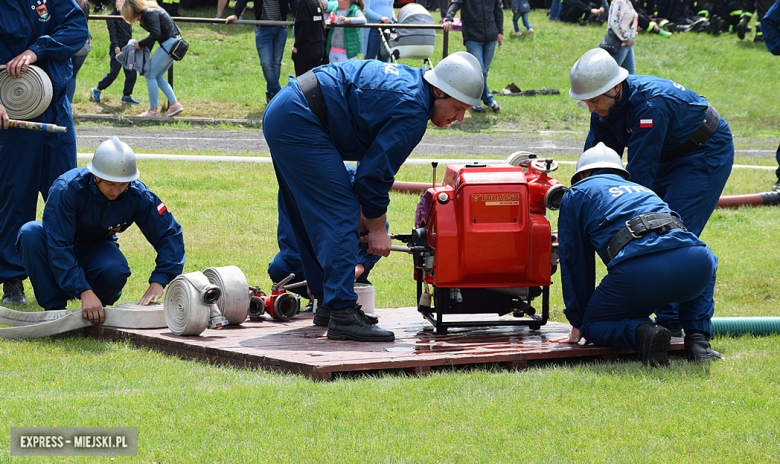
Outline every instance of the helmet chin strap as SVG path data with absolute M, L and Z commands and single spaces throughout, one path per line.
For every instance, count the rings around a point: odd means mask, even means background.
M 623 83 L 619 84 L 620 88 L 618 91 L 616 91 L 615 95 L 611 95 L 603 94 L 605 97 L 612 98 L 615 102 L 615 106 L 620 106 L 621 99 L 622 93 L 622 84 Z

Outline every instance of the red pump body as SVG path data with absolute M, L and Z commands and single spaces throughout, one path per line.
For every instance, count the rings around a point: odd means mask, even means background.
M 422 304 L 419 309 L 441 332 L 448 326 L 464 326 L 457 323 L 445 324 L 441 314 L 454 313 L 514 313 L 518 318 L 527 314 L 535 317 L 515 321 L 511 325 L 527 325 L 537 328 L 547 321 L 549 288 L 557 260 L 551 226 L 545 214 L 549 192 L 557 190 L 560 197 L 565 189 L 548 175 L 541 160 L 535 160 L 533 167 L 529 162 L 525 166 L 472 164 L 448 166 L 441 186 L 428 189 L 419 201 L 415 217 L 416 245 L 427 247 L 415 257 L 415 276 L 418 282 L 418 299 L 423 284 L 434 285 L 433 295 L 436 307 L 432 309 Z M 535 316 L 535 309 L 530 306 L 531 300 L 540 295 L 544 295 L 544 316 Z M 494 321 L 483 325 L 510 325 Z

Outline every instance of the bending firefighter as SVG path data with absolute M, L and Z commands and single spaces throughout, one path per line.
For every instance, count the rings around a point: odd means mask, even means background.
M 69 299 L 80 298 L 84 318 L 97 325 L 105 321 L 104 307 L 114 304 L 121 297 L 123 288 L 131 273 L 126 258 L 120 250 L 116 234 L 123 232 L 136 223 L 145 237 L 157 252 L 156 265 L 149 279 L 149 287 L 139 301 L 140 306 L 155 302 L 162 296 L 164 287 L 182 272 L 185 260 L 184 242 L 181 227 L 162 201 L 140 181 L 134 153 L 128 145 L 113 137 L 99 145 L 88 167 L 70 170 L 55 181 L 50 190 L 41 222 L 27 222 L 19 232 L 16 245 L 32 284 L 38 304 L 47 310 L 64 309 Z
M 601 142 L 621 155 L 627 149 L 627 170 L 634 182 L 652 190 L 681 217 L 688 231 L 699 237 L 715 208 L 731 171 L 734 155 L 732 135 L 727 123 L 704 98 L 693 91 L 675 82 L 653 76 L 629 75 L 625 69 L 619 67 L 612 56 L 605 50 L 598 48 L 586 52 L 573 66 L 570 73 L 571 88 L 569 94 L 588 108 L 591 113 L 590 130 L 583 149 L 588 150 Z M 677 331 L 681 328 L 673 307 L 661 309 L 656 315 L 660 324 Z
M 479 103 L 483 85 L 482 72 L 478 60 L 468 53 L 459 52 L 448 56 L 429 71 L 373 60 L 350 61 L 321 66 L 291 81 L 269 104 L 265 111 L 264 135 L 269 146 L 279 186 L 279 206 L 289 219 L 311 293 L 329 313 L 327 335 L 329 339 L 368 341 L 394 341 L 394 334 L 371 323 L 360 309 L 354 287 L 361 210 L 366 219 L 368 252 L 380 256 L 389 256 L 391 240 L 385 228 L 390 189 L 396 173 L 423 136 L 429 119 L 440 128 L 462 119 L 466 110 Z M 353 185 L 343 163 L 345 161 L 359 161 Z
M 631 175 L 623 168 L 619 155 L 613 150 L 600 143 L 583 153 L 578 161 L 571 188 L 563 195 L 558 222 L 562 287 L 566 316 L 573 328 L 569 336 L 556 340 L 565 343 L 578 343 L 582 337 L 597 345 L 637 350 L 644 365 L 667 365 L 671 334 L 669 330 L 652 322 L 649 316 L 660 308 L 671 303 L 679 303 L 679 315 L 685 332 L 684 349 L 690 361 L 706 361 L 720 359 L 720 354 L 710 348 L 711 320 L 714 310 L 713 296 L 717 264 L 717 259 L 709 248 L 694 234 L 688 231 L 680 216 L 647 187 L 629 181 Z M 607 275 L 595 287 L 596 271 L 595 254 L 607 266 Z

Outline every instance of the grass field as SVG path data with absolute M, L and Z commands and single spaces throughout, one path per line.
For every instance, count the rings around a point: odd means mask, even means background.
M 625 463 L 652 462 L 773 463 L 780 459 L 780 336 L 717 337 L 712 343 L 725 360 L 709 365 L 691 364 L 674 357 L 670 368 L 650 369 L 628 359 L 613 363 L 538 363 L 521 372 L 508 372 L 497 366 L 443 368 L 424 378 L 393 374 L 345 376 L 329 383 L 315 383 L 300 377 L 214 366 L 175 358 L 122 344 L 80 338 L 0 341 L 0 462 L 44 462 L 42 458 L 12 458 L 9 453 L 9 427 L 53 426 L 104 427 L 139 427 L 139 457 L 95 458 L 58 458 L 56 462 L 229 463 L 264 462 L 512 463 L 539 462 Z M 271 165 L 154 161 L 142 161 L 143 180 L 163 199 L 184 228 L 187 251 L 186 272 L 230 264 L 239 265 L 253 285 L 270 286 L 264 269 L 275 252 L 276 186 Z M 780 61 L 761 47 L 732 37 L 685 34 L 670 38 L 640 36 L 637 47 L 639 71 L 673 78 L 708 96 L 734 129 L 738 143 L 778 138 Z M 702 236 L 719 258 L 715 316 L 780 316 L 780 262 L 777 251 L 780 216 L 776 207 L 716 210 Z M 236 118 L 260 115 L 264 104 L 264 84 L 253 44 L 252 28 L 184 25 L 182 29 L 194 47 L 177 72 L 177 90 L 190 115 Z M 508 37 L 491 69 L 491 87 L 502 87 L 512 80 L 523 89 L 549 87 L 568 91 L 567 72 L 580 53 L 599 42 L 604 31 L 548 22 L 540 10 L 530 16 L 538 35 L 531 40 Z M 565 95 L 555 97 L 503 98 L 501 113 L 474 116 L 450 131 L 489 132 L 498 128 L 586 130 L 587 116 Z M 414 305 L 410 257 L 396 253 L 381 261 L 372 273 L 378 308 Z M 96 44 L 80 75 L 75 113 L 115 111 L 115 104 L 97 105 L 84 97 L 107 69 L 103 23 L 90 22 Z M 119 239 L 133 270 L 123 301 L 137 300 L 145 289 L 155 254 L 135 227 Z M 724 194 L 764 191 L 775 180 L 772 171 L 735 168 Z M 392 233 L 411 230 L 417 196 L 392 193 L 389 215 Z M 417 181 L 430 178 L 428 166 L 404 166 L 397 179 Z M 552 289 L 552 319 L 565 322 L 557 274 Z M 770 158 L 738 157 L 736 164 L 773 165 Z M 554 177 L 569 180 L 574 166 L 564 163 Z M 121 81 L 104 94 L 119 100 Z M 146 102 L 142 78 L 134 95 Z M 288 42 L 284 74 L 291 72 Z

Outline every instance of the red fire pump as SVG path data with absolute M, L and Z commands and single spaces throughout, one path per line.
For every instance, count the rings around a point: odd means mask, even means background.
M 291 274 L 281 281 L 272 285 L 270 295 L 266 295 L 259 287 L 250 286 L 250 306 L 248 312 L 251 321 L 259 321 L 263 320 L 261 316 L 266 313 L 276 320 L 281 321 L 286 321 L 297 315 L 300 309 L 300 296 L 288 293 L 287 290 L 307 285 L 307 281 L 303 281 L 288 285 L 286 285 L 289 281 L 295 278 L 295 274 Z
M 435 186 L 436 166 L 434 162 L 434 187 L 427 189 L 418 203 L 412 234 L 393 236 L 409 245 L 407 251 L 413 255 L 419 312 L 435 326 L 437 333 L 446 333 L 448 327 L 526 325 L 535 331 L 547 322 L 549 315 L 549 287 L 558 262 L 556 237 L 545 214 L 547 208 L 556 210 L 567 188 L 547 175 L 559 166 L 551 159 L 538 159 L 532 154 L 527 154 L 511 163 L 490 165 L 477 162 L 448 166 L 441 186 Z M 476 313 L 505 315 L 511 313 L 515 318 L 493 319 L 444 320 L 444 315 L 462 315 Z M 532 300 L 542 296 L 541 316 L 532 305 Z M 431 307 L 431 295 L 435 304 Z

